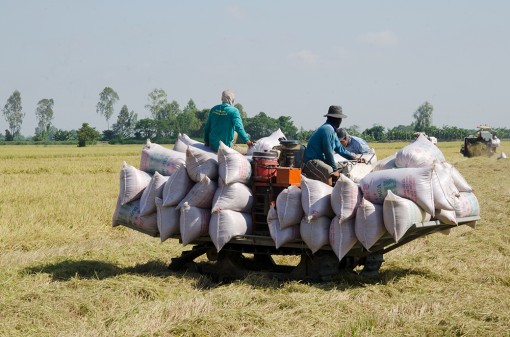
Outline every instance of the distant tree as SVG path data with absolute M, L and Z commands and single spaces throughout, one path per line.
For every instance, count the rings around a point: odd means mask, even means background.
M 123 138 L 128 138 L 132 136 L 137 122 L 137 114 L 133 111 L 129 112 L 127 105 L 123 105 L 117 119 L 116 123 L 111 126 L 115 134 Z
M 145 108 L 148 109 L 152 117 L 156 120 L 162 119 L 166 118 L 162 114 L 164 110 L 166 105 L 168 104 L 167 100 L 167 96 L 166 92 L 162 89 L 158 89 L 156 88 L 151 91 L 148 95 L 148 99 L 149 103 L 145 105 Z
M 270 117 L 264 112 L 261 112 L 255 116 L 251 118 L 247 118 L 244 127 L 247 133 L 250 134 L 250 138 L 256 140 L 270 135 L 279 128 L 278 120 Z
M 54 140 L 57 141 L 68 141 L 76 139 L 73 137 L 73 133 L 72 131 L 68 131 L 59 129 L 55 132 L 54 136 Z
M 361 134 L 360 127 L 357 125 L 353 125 L 347 128 L 346 127 L 346 131 L 351 135 L 358 136 L 358 138 Z
M 156 135 L 157 129 L 157 123 L 158 122 L 153 119 L 147 118 L 139 120 L 136 124 L 135 129 L 136 133 L 140 136 L 138 137 L 144 139 L 149 139 Z
M 38 130 L 36 131 L 36 135 L 40 135 L 41 138 L 49 139 L 49 132 L 53 118 L 53 114 L 54 114 L 53 110 L 54 100 L 52 99 L 42 99 L 37 103 L 36 114 L 36 118 L 38 122 Z
M 238 103 L 237 103 L 233 106 L 236 107 L 238 109 L 242 120 L 243 120 L 243 123 L 248 117 L 246 112 L 245 112 L 243 107 L 242 104 Z
M 178 113 L 176 117 L 176 126 L 177 132 L 182 133 L 189 135 L 196 131 L 200 129 L 202 122 L 198 119 L 196 115 L 197 109 L 194 102 L 191 98 L 188 103 L 181 113 Z
M 414 116 L 415 122 L 413 123 L 414 129 L 414 130 L 420 132 L 424 132 L 427 128 L 431 126 L 433 107 L 429 102 L 424 102 L 413 114 L 413 118 Z
M 286 137 L 287 139 L 292 140 L 296 138 L 298 130 L 296 126 L 294 124 L 291 117 L 289 116 L 281 116 L 276 120 L 278 121 L 278 125 L 281 130 Z
M 77 132 L 78 147 L 84 147 L 87 145 L 91 145 L 96 144 L 97 141 L 100 136 L 101 135 L 99 131 L 92 127 L 90 127 L 88 123 L 83 123 L 82 126 Z
M 20 92 L 16 89 L 8 99 L 3 109 L 3 113 L 7 122 L 8 122 L 10 131 L 10 135 L 12 136 L 12 140 L 16 138 L 20 135 L 20 131 L 23 120 L 25 114 L 22 110 L 22 104 Z M 6 133 L 6 140 L 8 138 Z
M 9 130 L 6 129 L 5 132 L 5 140 L 8 141 L 13 141 L 14 138 L 12 134 Z
M 302 126 L 298 132 L 297 131 L 296 139 L 300 141 L 301 143 L 306 144 L 314 132 L 316 130 L 304 130 L 304 128 Z
M 96 112 L 105 117 L 109 131 L 109 121 L 114 112 L 114 107 L 115 103 L 119 100 L 119 96 L 113 89 L 109 87 L 105 87 L 100 94 L 100 99 L 96 106 Z
M 362 136 L 364 139 L 365 137 L 367 141 L 372 141 L 370 140 L 377 141 L 382 141 L 386 139 L 385 134 L 385 128 L 380 125 L 376 124 L 371 128 L 367 129 L 363 131 Z

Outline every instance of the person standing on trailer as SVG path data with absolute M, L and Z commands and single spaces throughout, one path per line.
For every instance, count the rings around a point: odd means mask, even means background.
M 254 145 L 249 136 L 245 131 L 239 111 L 234 105 L 234 94 L 232 90 L 228 89 L 223 91 L 221 99 L 222 103 L 213 107 L 210 111 L 204 129 L 204 141 L 205 145 L 211 147 L 212 150 L 216 151 L 218 150 L 220 141 L 229 147 L 233 147 L 236 141 L 235 137 L 235 133 L 237 133 L 237 137 L 242 143 L 246 143 L 250 147 Z

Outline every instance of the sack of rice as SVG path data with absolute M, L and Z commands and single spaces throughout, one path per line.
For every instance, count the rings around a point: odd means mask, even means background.
M 392 191 L 395 195 L 409 199 L 416 203 L 429 214 L 433 215 L 435 210 L 434 205 L 434 199 L 432 189 L 432 167 L 424 167 L 422 168 L 403 168 L 388 170 L 375 171 L 370 173 L 360 181 L 360 185 L 364 198 L 376 204 L 383 204 L 385 198 L 388 191 Z
M 409 144 L 396 153 L 395 163 L 398 168 L 424 167 L 429 166 L 436 161 L 441 162 L 447 161 L 439 148 L 431 142 L 422 134 L 420 134 L 413 143 Z
M 138 228 L 142 232 L 151 236 L 158 236 L 159 234 L 157 223 L 157 218 L 156 213 L 151 214 L 147 216 L 140 216 L 140 200 L 136 200 L 122 205 L 119 198 L 117 204 L 114 214 L 112 218 L 112 226 L 114 227 L 119 225 L 123 225 L 129 227 Z
M 155 202 L 157 209 L 157 225 L 160 235 L 161 242 L 163 242 L 169 238 L 173 235 L 177 235 L 180 231 L 179 224 L 180 211 L 174 206 L 167 207 L 163 206 L 163 199 L 156 197 Z
M 192 146 L 208 152 L 214 152 L 214 151 L 203 143 L 192 139 L 187 135 L 185 134 L 179 134 L 173 147 L 173 150 L 183 153 L 186 153 L 188 146 Z
M 285 136 L 281 130 L 282 129 L 277 129 L 279 130 L 274 131 L 270 136 L 264 137 L 257 140 L 254 146 L 249 148 L 247 152 L 247 155 L 253 155 L 254 152 L 267 152 L 273 149 L 273 147 L 280 145 L 280 139 L 286 139 Z
M 393 169 L 397 167 L 395 163 L 396 157 L 396 153 L 394 154 L 389 156 L 383 159 L 376 162 L 372 171 L 376 171 Z
M 244 184 L 238 182 L 238 183 L 225 184 L 220 178 L 219 180 L 219 185 L 214 195 L 212 202 L 212 212 L 216 212 L 222 210 L 229 210 L 248 213 L 252 212 L 253 200 L 253 194 L 251 188 Z
M 306 219 L 310 221 L 324 216 L 331 218 L 335 215 L 334 214 L 331 204 L 331 194 L 333 189 L 334 188 L 320 181 L 307 178 L 301 174 L 301 188 L 302 192 L 301 197 L 302 206 Z
M 300 238 L 300 229 L 299 225 L 295 225 L 284 228 L 281 227 L 278 216 L 277 211 L 273 205 L 268 212 L 267 221 L 271 237 L 275 243 L 275 247 L 278 249 L 283 245 L 287 243 Z
M 222 249 L 224 245 L 230 241 L 234 237 L 240 235 L 251 234 L 252 228 L 252 217 L 250 213 L 245 213 L 227 210 L 222 210 L 211 214 L 211 218 L 209 224 L 209 234 L 218 252 Z
M 347 219 L 355 216 L 357 208 L 360 203 L 362 198 L 362 194 L 358 184 L 357 184 L 341 173 L 335 185 L 332 190 L 331 195 L 331 205 L 334 212 L 339 219 Z
M 201 178 L 201 176 L 206 175 L 212 180 L 217 180 L 218 176 L 218 157 L 215 153 L 207 152 L 203 150 L 189 146 L 186 152 L 186 166 L 188 174 L 191 180 L 198 182 Z
M 174 206 L 178 205 L 181 201 L 189 192 L 195 183 L 190 179 L 185 165 L 183 164 L 169 177 L 164 186 L 163 191 L 162 197 L 164 206 Z
M 355 234 L 355 219 L 353 218 L 345 219 L 341 220 L 338 216 L 332 219 L 330 226 L 329 237 L 330 246 L 340 261 L 354 246 L 358 241 Z
M 458 223 L 456 218 L 456 214 L 455 210 L 446 210 L 436 209 L 434 218 L 445 224 L 453 225 L 457 225 Z
M 216 181 L 210 179 L 204 175 L 200 181 L 194 184 L 194 185 L 186 195 L 179 203 L 177 206 L 178 210 L 186 202 L 193 207 L 204 208 L 208 208 L 210 209 L 212 205 L 212 201 L 218 185 Z
M 282 229 L 299 225 L 304 214 L 301 201 L 301 189 L 296 186 L 290 186 L 278 194 L 276 201 L 276 209 L 280 226 Z
M 480 206 L 476 196 L 473 192 L 460 192 L 458 197 L 455 202 L 455 210 L 457 218 L 467 217 L 474 216 L 480 216 Z
M 184 246 L 197 239 L 202 236 L 208 235 L 209 225 L 210 220 L 211 216 L 211 210 L 202 208 L 192 207 L 187 203 L 184 203 L 180 210 L 180 232 L 182 244 Z
M 384 225 L 386 229 L 394 239 L 396 243 L 401 239 L 413 224 L 428 221 L 430 220 L 431 216 L 427 213 L 414 202 L 406 198 L 399 197 L 389 190 L 383 204 L 383 215 Z
M 329 243 L 329 230 L 331 219 L 325 216 L 320 217 L 309 220 L 303 218 L 300 224 L 300 235 L 303 241 L 313 253 L 317 252 L 321 248 Z
M 217 154 L 218 156 L 218 168 L 219 176 L 226 184 L 239 183 L 247 184 L 250 182 L 252 170 L 251 164 L 246 157 L 234 149 L 230 148 L 220 141 L 220 143 Z
M 473 192 L 473 189 L 460 172 L 452 165 L 448 163 L 444 164 L 447 166 L 451 166 L 451 172 L 454 183 L 459 192 Z
M 169 176 L 176 171 L 178 167 L 184 163 L 186 158 L 185 154 L 165 148 L 157 143 L 152 143 L 148 139 L 146 144 L 142 150 L 140 165 L 140 170 L 144 171 L 151 174 L 155 173 L 156 171 L 165 176 Z
M 458 196 L 459 192 L 455 185 L 453 180 L 451 166 L 448 166 L 443 163 L 436 162 L 433 169 L 432 174 L 432 187 L 434 199 L 434 203 L 435 209 L 454 210 L 454 206 L 455 198 Z
M 162 197 L 164 186 L 169 177 L 161 175 L 157 172 L 155 172 L 148 186 L 144 190 L 140 199 L 140 212 L 142 216 L 150 214 L 156 212 L 156 204 L 155 199 Z
M 140 199 L 142 195 L 144 190 L 149 184 L 152 178 L 149 174 L 130 165 L 128 165 L 124 160 L 120 175 L 120 190 L 119 194 L 121 205 L 124 205 L 132 201 Z
M 365 199 L 363 199 L 360 205 L 357 209 L 355 220 L 355 233 L 358 240 L 369 252 L 372 246 L 387 232 L 384 224 L 383 215 L 383 206 L 378 204 L 374 204 Z

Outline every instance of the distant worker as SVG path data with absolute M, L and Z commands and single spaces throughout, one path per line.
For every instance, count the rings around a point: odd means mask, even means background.
M 490 149 L 491 153 L 496 153 L 496 148 L 500 146 L 500 140 L 495 133 L 492 135 L 492 139 L 490 141 Z
M 234 94 L 232 90 L 228 89 L 223 91 L 221 99 L 222 103 L 213 107 L 210 111 L 204 129 L 204 141 L 205 145 L 211 147 L 214 151 L 218 150 L 220 141 L 229 147 L 233 147 L 236 141 L 235 137 L 235 133 L 237 133 L 237 137 L 242 143 L 246 143 L 249 147 L 253 146 L 254 142 L 250 141 L 250 137 L 245 131 L 239 111 L 234 105 Z
M 342 113 L 342 106 L 330 106 L 326 115 L 327 121 L 314 132 L 309 140 L 304 154 L 302 171 L 305 176 L 312 179 L 318 180 L 331 185 L 339 176 L 338 166 L 334 158 L 335 152 L 349 160 L 355 160 L 356 156 L 347 151 L 341 144 L 336 134 L 336 130 L 340 126 L 342 119 L 348 117 Z
M 337 128 L 337 135 L 341 143 L 346 150 L 352 153 L 357 154 L 372 153 L 372 150 L 364 139 L 355 136 L 349 135 L 345 128 Z

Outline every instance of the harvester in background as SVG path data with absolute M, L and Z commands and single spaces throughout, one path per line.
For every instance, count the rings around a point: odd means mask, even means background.
M 460 153 L 469 158 L 479 156 L 492 156 L 496 151 L 495 149 L 499 146 L 500 142 L 495 133 L 490 126 L 486 125 L 477 126 L 478 130 L 474 135 L 470 135 L 464 138 L 464 142 L 461 146 Z

